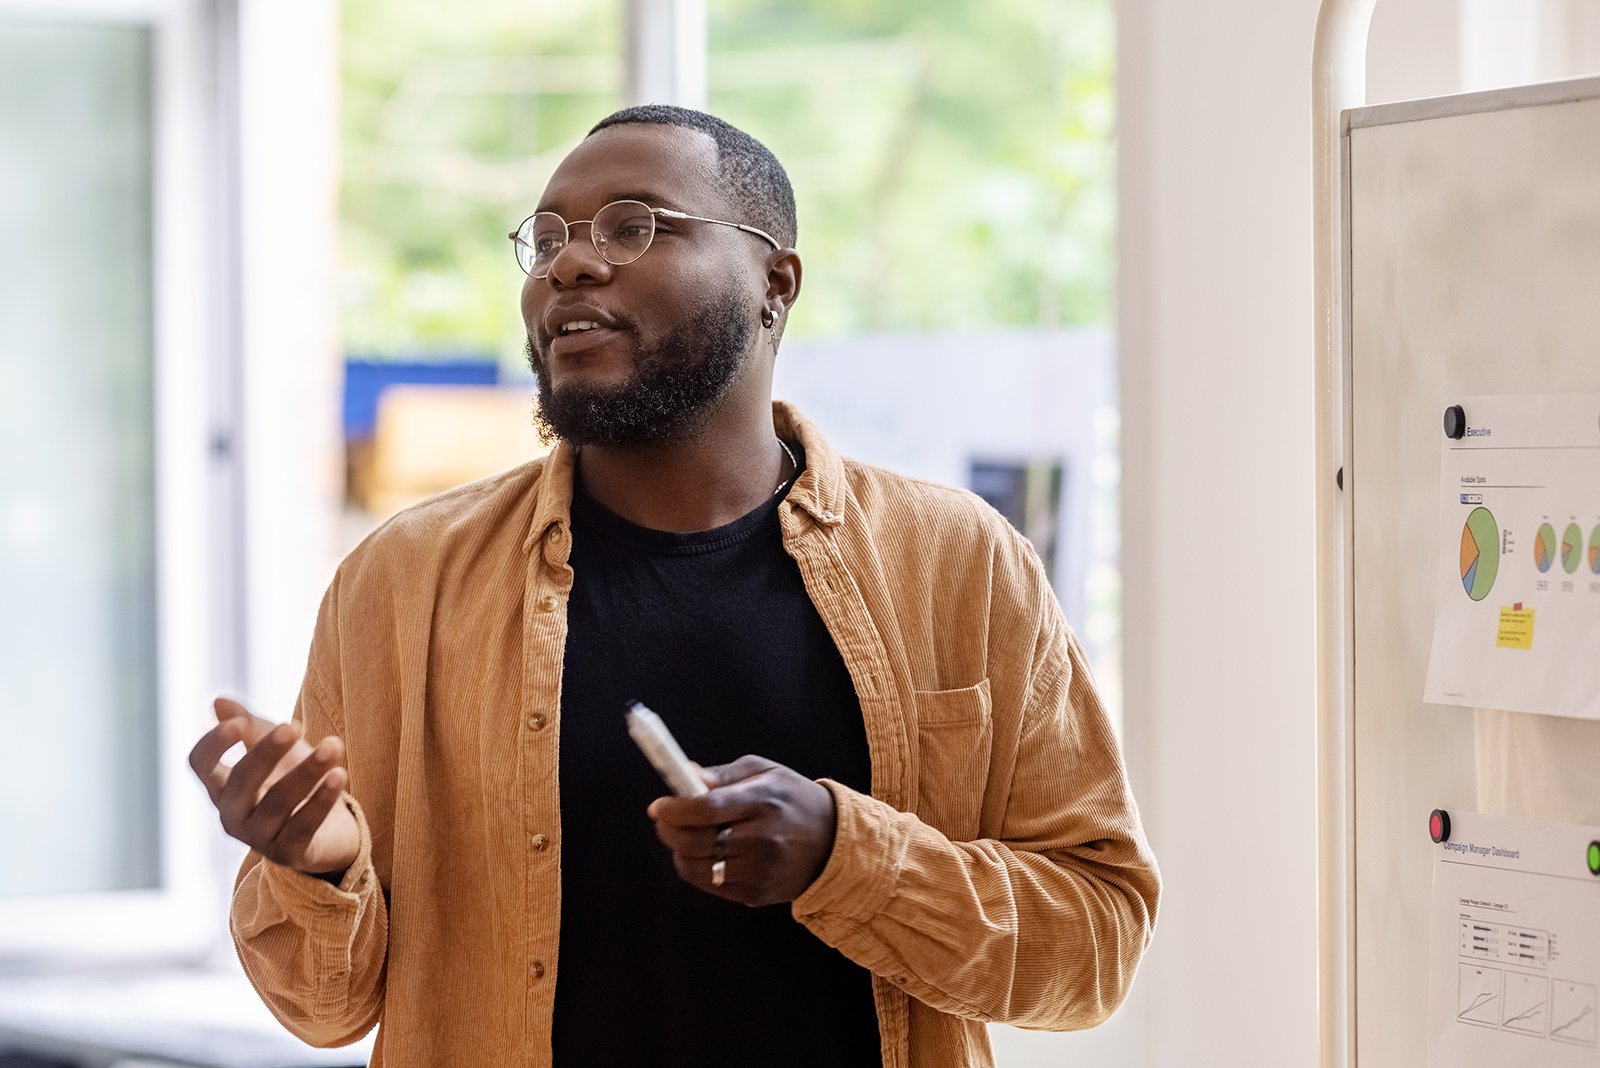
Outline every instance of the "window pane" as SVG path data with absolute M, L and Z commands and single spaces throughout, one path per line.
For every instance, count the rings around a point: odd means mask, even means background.
M 0 724 L 5 740 L 0 747 L 0 896 L 153 887 L 159 879 L 156 755 L 157 707 L 152 375 L 151 60 L 148 30 L 46 25 L 0 20 L 0 458 Z
M 1109 0 L 991 0 L 859 0 L 798 4 L 764 0 L 725 0 L 709 7 L 709 110 L 761 137 L 783 161 L 797 190 L 801 253 L 827 271 L 810 273 L 790 326 L 796 338 L 869 332 L 1099 324 L 1109 320 L 1114 259 L 1113 121 L 1114 21 Z
M 516 297 L 523 279 L 506 234 L 531 213 L 551 172 L 594 122 L 619 106 L 622 79 L 620 5 L 616 0 L 569 0 L 560 4 L 513 0 L 481 0 L 468 4 L 395 4 L 388 0 L 344 0 L 341 6 L 342 224 L 342 329 L 347 353 L 383 358 L 498 356 L 510 370 L 522 369 L 524 337 Z

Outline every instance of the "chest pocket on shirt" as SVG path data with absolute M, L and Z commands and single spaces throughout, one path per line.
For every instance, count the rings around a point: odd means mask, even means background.
M 919 691 L 914 694 L 918 725 L 919 774 L 917 815 L 957 842 L 977 837 L 988 769 L 993 730 L 989 681 L 985 679 L 973 686 L 953 690 Z

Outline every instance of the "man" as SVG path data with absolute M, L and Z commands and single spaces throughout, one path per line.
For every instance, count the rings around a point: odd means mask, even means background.
M 771 401 L 771 377 L 785 317 L 802 287 L 792 192 L 777 159 L 747 135 L 701 112 L 651 105 L 604 119 L 557 169 L 535 213 L 511 236 L 527 279 L 521 294 L 542 430 L 560 439 L 550 457 L 402 512 L 348 557 L 324 598 L 294 724 L 275 725 L 226 700 L 191 758 L 229 833 L 253 847 L 234 892 L 232 929 L 248 975 L 279 1019 L 309 1042 L 337 1046 L 380 1024 L 375 1065 L 989 1065 L 986 1020 L 1063 1030 L 1097 1024 L 1122 1000 L 1153 926 L 1159 879 L 1083 656 L 1027 543 L 974 496 L 843 460 L 796 410 Z M 671 797 L 627 735 L 623 712 L 636 697 L 660 712 L 711 788 L 701 797 Z M 249 751 L 230 771 L 218 761 L 239 740 Z

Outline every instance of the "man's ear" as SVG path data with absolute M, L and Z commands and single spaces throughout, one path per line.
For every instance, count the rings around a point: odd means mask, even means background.
M 776 320 L 780 321 L 797 299 L 801 288 L 802 274 L 802 264 L 798 252 L 791 247 L 771 253 L 768 260 L 767 285 L 764 304 Z

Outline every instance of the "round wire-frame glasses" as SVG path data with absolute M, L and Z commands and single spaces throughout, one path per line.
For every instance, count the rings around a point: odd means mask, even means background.
M 547 276 L 556 257 L 569 241 L 571 227 L 589 223 L 591 243 L 606 262 L 615 266 L 630 263 L 642 256 L 654 240 L 657 216 L 675 220 L 689 220 L 733 227 L 761 238 L 778 251 L 780 243 L 765 231 L 745 224 L 691 215 L 677 210 L 651 207 L 637 200 L 618 200 L 604 205 L 593 219 L 568 223 L 555 212 L 538 212 L 525 219 L 508 237 L 513 243 L 518 264 L 525 273 L 539 280 Z

